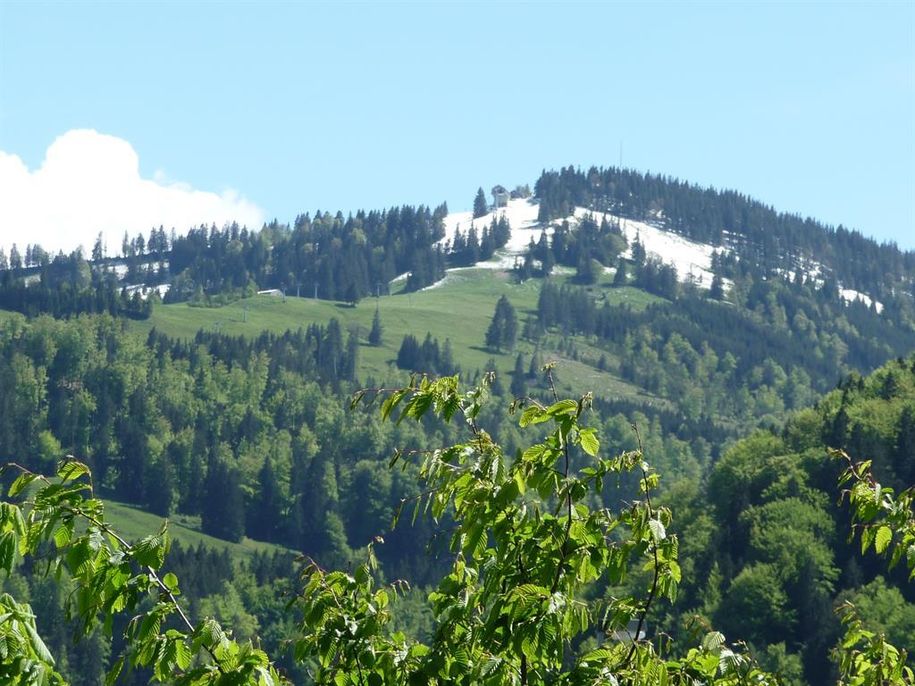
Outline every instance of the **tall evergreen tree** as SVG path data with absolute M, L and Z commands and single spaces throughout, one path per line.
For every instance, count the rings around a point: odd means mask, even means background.
M 518 327 L 516 314 L 514 308 L 504 294 L 497 303 L 493 317 L 485 336 L 486 345 L 497 350 L 513 348 L 516 341 Z
M 15 243 L 13 243 L 11 247 L 10 255 L 9 260 L 10 270 L 17 270 L 22 268 L 22 261 L 20 253 Z
M 282 521 L 282 508 L 281 495 L 275 472 L 270 458 L 268 455 L 258 474 L 258 483 L 259 487 L 248 511 L 248 520 L 247 531 L 252 538 L 265 541 L 277 541 L 279 523 Z
M 241 541 L 245 530 L 245 515 L 243 498 L 238 473 L 213 451 L 210 456 L 205 484 L 204 501 L 201 513 L 201 527 L 204 533 L 234 542 Z
M 369 344 L 376 347 L 381 345 L 382 341 L 383 328 L 381 324 L 380 313 L 379 309 L 376 307 L 375 315 L 374 313 L 372 324 L 368 339 Z
M 614 275 L 613 285 L 617 287 L 626 285 L 628 280 L 627 275 L 626 262 L 622 258 L 619 259 L 616 271 Z
M 523 357 L 520 352 L 516 358 L 514 369 L 512 375 L 512 381 L 510 386 L 510 390 L 513 397 L 518 398 L 524 398 L 527 394 L 526 375 L 525 373 Z
M 485 194 L 481 186 L 478 190 L 474 200 L 473 211 L 473 217 L 476 218 L 484 216 L 488 213 L 488 205 Z
M 716 300 L 723 300 L 724 296 L 723 281 L 720 275 L 715 274 L 712 280 L 709 293 L 709 297 Z

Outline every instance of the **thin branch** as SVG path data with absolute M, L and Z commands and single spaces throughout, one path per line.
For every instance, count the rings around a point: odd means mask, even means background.
M 563 479 L 563 483 L 566 490 L 566 502 L 567 518 L 563 540 L 560 550 L 560 558 L 551 587 L 551 594 L 557 590 L 561 575 L 562 570 L 567 554 L 566 549 L 569 539 L 572 520 L 572 496 L 568 481 L 570 464 L 569 443 L 567 439 L 563 441 L 563 454 L 564 458 Z M 547 373 L 550 380 L 551 388 L 553 385 L 551 373 Z M 555 387 L 553 391 L 555 397 Z M 559 431 L 562 431 L 561 426 Z
M 651 545 L 654 560 L 652 585 L 640 616 L 630 650 L 622 666 L 628 666 L 634 654 L 645 620 L 656 595 L 660 570 L 657 544 L 652 534 Z M 645 488 L 645 493 L 648 510 L 649 518 L 653 517 L 653 508 L 648 487 L 648 476 L 640 462 L 639 468 Z M 636 434 L 640 456 L 642 453 L 642 442 L 639 430 L 636 424 L 631 424 Z

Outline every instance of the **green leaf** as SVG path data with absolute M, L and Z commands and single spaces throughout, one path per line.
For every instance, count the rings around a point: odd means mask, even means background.
M 108 672 L 105 680 L 106 686 L 113 686 L 116 682 L 125 664 L 126 656 L 122 656 L 117 659 Z
M 178 579 L 174 573 L 169 572 L 163 576 L 162 581 L 166 588 L 173 593 L 178 590 Z
M 155 535 L 142 538 L 132 549 L 134 558 L 139 564 L 157 569 L 161 567 L 164 562 L 168 544 L 165 536 L 161 534 Z
M 53 665 L 54 661 L 48 649 L 33 625 L 29 622 L 23 622 L 29 638 L 29 641 L 36 655 L 45 663 Z
M 531 405 L 524 409 L 519 420 L 519 426 L 523 428 L 529 425 L 542 423 L 549 420 L 549 415 L 536 405 Z
M 15 479 L 8 492 L 9 497 L 16 497 L 32 483 L 38 476 L 34 474 L 26 473 L 22 473 Z
M 587 428 L 579 430 L 579 436 L 582 449 L 589 455 L 593 457 L 596 456 L 599 451 L 600 446 L 599 441 L 597 438 L 595 429 L 591 428 Z
M 75 460 L 68 460 L 61 463 L 57 472 L 58 477 L 64 482 L 74 480 L 81 476 L 90 474 L 89 468 L 84 464 Z
M 0 569 L 4 569 L 7 573 L 11 573 L 12 565 L 14 558 L 16 547 L 16 540 L 15 535 L 12 531 L 8 531 L 0 535 Z
M 874 541 L 875 550 L 879 554 L 883 554 L 892 538 L 892 530 L 887 525 L 882 525 L 877 529 Z
M 572 415 L 576 413 L 578 409 L 578 404 L 576 401 L 569 399 L 565 399 L 557 402 L 552 405 L 546 410 L 547 414 L 556 417 L 566 415 Z

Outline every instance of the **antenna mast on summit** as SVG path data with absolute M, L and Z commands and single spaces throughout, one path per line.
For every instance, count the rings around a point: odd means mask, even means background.
M 621 138 L 619 148 L 619 173 L 620 179 L 622 179 L 623 167 L 623 141 Z M 618 221 L 618 226 L 622 232 L 625 239 L 626 232 L 625 229 L 625 220 L 622 215 L 622 207 L 620 207 L 620 213 Z

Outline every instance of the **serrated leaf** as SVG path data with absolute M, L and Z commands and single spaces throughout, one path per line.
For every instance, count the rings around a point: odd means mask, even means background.
M 167 541 L 165 537 L 161 535 L 153 535 L 142 538 L 132 549 L 134 558 L 139 564 L 157 569 L 162 566 L 167 550 Z
M 8 531 L 0 535 L 0 568 L 10 574 L 16 550 L 16 540 L 15 535 L 12 531 Z
M 113 686 L 116 682 L 124 666 L 126 657 L 122 656 L 116 660 L 116 661 L 108 672 L 105 680 L 106 686 Z
M 882 525 L 877 529 L 874 540 L 875 551 L 879 554 L 883 554 L 892 538 L 892 531 L 887 525 Z
M 28 634 L 30 644 L 36 655 L 44 662 L 51 665 L 54 665 L 54 660 L 50 652 L 42 639 L 37 632 L 34 626 L 29 622 L 22 622 Z
M 571 415 L 576 413 L 578 409 L 578 404 L 576 401 L 569 399 L 565 399 L 557 402 L 547 408 L 546 413 L 555 417 L 566 415 Z
M 179 639 L 174 641 L 171 645 L 173 646 L 172 651 L 175 662 L 182 671 L 187 669 L 190 665 L 192 656 L 190 649 L 184 641 Z
M 530 405 L 522 413 L 519 420 L 519 426 L 523 428 L 529 425 L 541 423 L 548 420 L 549 416 L 537 405 Z
M 38 478 L 36 474 L 22 473 L 15 479 L 8 492 L 8 497 L 16 497 L 31 484 L 34 480 Z
M 598 454 L 600 446 L 599 441 L 597 438 L 595 429 L 591 428 L 586 428 L 579 431 L 580 444 L 585 453 L 593 457 Z
M 84 464 L 75 460 L 68 460 L 61 463 L 58 469 L 57 474 L 60 479 L 65 482 L 75 480 L 81 476 L 90 474 L 89 468 Z

